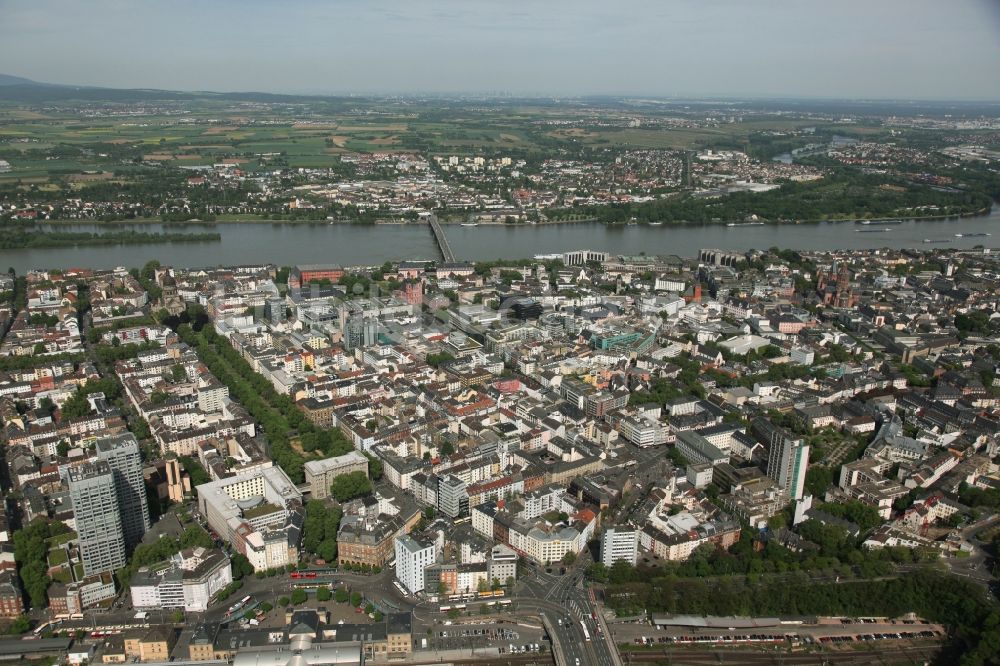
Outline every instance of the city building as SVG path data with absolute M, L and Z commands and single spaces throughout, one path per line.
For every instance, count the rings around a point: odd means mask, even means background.
M 373 317 L 365 317 L 358 315 L 349 317 L 346 321 L 343 332 L 343 337 L 345 348 L 351 350 L 367 347 L 374 345 L 378 342 L 378 329 L 379 323 L 377 318 Z
M 607 528 L 601 536 L 601 561 L 605 566 L 610 568 L 618 561 L 624 561 L 634 566 L 637 560 L 639 541 L 639 532 L 634 530 L 615 528 Z
M 438 486 L 438 510 L 443 514 L 451 518 L 456 518 L 464 513 L 468 512 L 469 500 L 466 483 L 456 476 L 449 475 L 440 479 Z
M 106 461 L 100 461 L 72 467 L 68 470 L 68 485 L 73 508 L 80 553 L 85 576 L 117 571 L 126 564 L 126 544 L 122 516 L 119 506 L 119 497 L 114 472 Z
M 130 584 L 130 593 L 133 607 L 137 609 L 177 608 L 193 612 L 202 612 L 207 609 L 210 599 L 233 580 L 229 558 L 220 550 L 200 547 L 181 551 L 165 562 L 141 568 L 133 577 Z
M 267 467 L 245 474 L 233 476 L 197 486 L 199 509 L 210 527 L 239 552 L 246 556 L 255 570 L 266 570 L 297 562 L 303 515 L 302 494 L 280 467 Z
M 323 499 L 329 496 L 332 483 L 336 477 L 354 472 L 362 472 L 368 475 L 368 459 L 358 451 L 351 451 L 344 455 L 320 460 L 307 460 L 303 466 L 306 483 L 310 486 L 311 499 Z
M 25 610 L 23 597 L 17 575 L 14 571 L 4 571 L 0 573 L 0 618 L 13 619 L 18 617 L 23 614 Z
M 305 264 L 293 267 L 289 273 L 288 282 L 288 286 L 292 288 L 305 286 L 308 283 L 313 282 L 328 281 L 332 283 L 337 283 L 345 272 L 343 268 L 337 265 L 323 264 Z
M 488 562 L 487 574 L 488 580 L 492 583 L 498 583 L 502 585 L 506 585 L 508 581 L 516 579 L 517 575 L 517 566 L 518 556 L 516 552 L 510 548 L 502 544 L 497 544 L 491 549 Z
M 150 521 L 145 484 L 143 476 L 142 463 L 138 442 L 132 433 L 99 439 L 95 444 L 95 451 L 98 459 L 107 462 L 113 473 L 126 548 L 131 549 L 141 541 L 143 536 L 150 526 Z
M 693 463 L 708 463 L 713 465 L 728 462 L 729 456 L 711 443 L 703 436 L 691 430 L 682 430 L 676 434 L 676 446 L 678 451 L 689 461 Z
M 408 535 L 395 538 L 396 577 L 404 587 L 412 593 L 423 592 L 425 585 L 425 569 L 436 561 L 436 547 L 434 542 L 425 542 Z
M 767 474 L 778 486 L 786 491 L 792 500 L 801 499 L 804 493 L 806 473 L 809 459 L 809 447 L 801 438 L 795 439 L 781 429 L 775 429 L 771 436 L 768 459 Z

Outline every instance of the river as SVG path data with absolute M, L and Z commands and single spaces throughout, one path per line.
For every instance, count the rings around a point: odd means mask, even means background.
M 467 260 L 519 258 L 578 249 L 593 249 L 619 254 L 674 254 L 692 258 L 701 247 L 741 250 L 777 247 L 810 250 L 822 249 L 911 248 L 930 250 L 951 248 L 994 247 L 1000 239 L 1000 206 L 995 206 L 989 215 L 965 219 L 930 221 L 910 221 L 883 227 L 891 230 L 883 233 L 860 233 L 862 229 L 883 228 L 876 223 L 866 226 L 849 223 L 815 223 L 794 225 L 649 227 L 645 226 L 609 227 L 593 223 L 526 226 L 481 225 L 477 227 L 443 226 L 457 258 Z M 229 223 L 214 225 L 165 226 L 158 224 L 116 225 L 61 225 L 44 228 L 97 232 L 126 229 L 146 231 L 199 231 L 207 227 L 221 234 L 221 242 L 68 247 L 41 249 L 0 250 L 0 271 L 12 266 L 21 274 L 31 269 L 83 267 L 104 268 L 140 266 L 153 258 L 168 266 L 199 267 L 267 262 L 283 265 L 302 263 L 335 263 L 347 265 L 375 265 L 387 260 L 440 258 L 430 230 L 427 225 L 388 225 Z M 993 237 L 955 237 L 956 233 L 994 233 Z M 923 243 L 924 238 L 949 241 L 935 244 Z

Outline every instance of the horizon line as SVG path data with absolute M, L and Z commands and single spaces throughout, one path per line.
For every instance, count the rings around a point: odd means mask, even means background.
M 5 74 L 13 78 L 22 79 L 24 83 L 0 85 L 0 89 L 18 85 L 31 85 L 78 89 L 180 93 L 185 94 L 220 94 L 224 95 L 255 94 L 295 97 L 340 98 L 363 97 L 454 97 L 471 96 L 495 99 L 577 100 L 608 98 L 636 101 L 713 102 L 809 101 L 816 102 L 885 103 L 976 104 L 1000 104 L 1000 98 L 942 98 L 847 96 L 812 96 L 793 93 L 768 94 L 712 93 L 695 94 L 635 92 L 594 92 L 560 93 L 523 92 L 488 90 L 423 90 L 395 91 L 389 90 L 309 92 L 277 92 L 270 90 L 252 90 L 179 89 L 155 87 L 121 87 L 95 84 L 55 83 L 37 80 L 14 74 Z

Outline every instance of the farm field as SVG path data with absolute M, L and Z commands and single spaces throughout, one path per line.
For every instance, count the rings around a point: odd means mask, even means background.
M 44 184 L 56 178 L 82 183 L 101 173 L 124 175 L 138 168 L 202 167 L 227 162 L 249 173 L 279 166 L 293 168 L 335 168 L 347 154 L 418 152 L 431 155 L 477 155 L 508 151 L 518 156 L 584 149 L 694 149 L 716 145 L 739 147 L 753 131 L 795 130 L 808 122 L 794 119 L 765 120 L 715 127 L 627 127 L 630 114 L 614 108 L 603 109 L 521 104 L 482 109 L 459 104 L 403 104 L 374 100 L 356 100 L 352 109 L 341 103 L 318 101 L 313 104 L 250 104 L 205 100 L 136 105 L 62 104 L 58 106 L 28 107 L 10 102 L 0 102 L 0 158 L 10 163 L 10 169 L 0 173 L 0 183 Z

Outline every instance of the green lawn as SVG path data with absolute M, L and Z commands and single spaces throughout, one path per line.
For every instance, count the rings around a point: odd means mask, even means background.
M 49 551 L 47 558 L 49 566 L 52 567 L 58 566 L 68 562 L 68 556 L 67 551 L 63 548 L 57 548 Z

